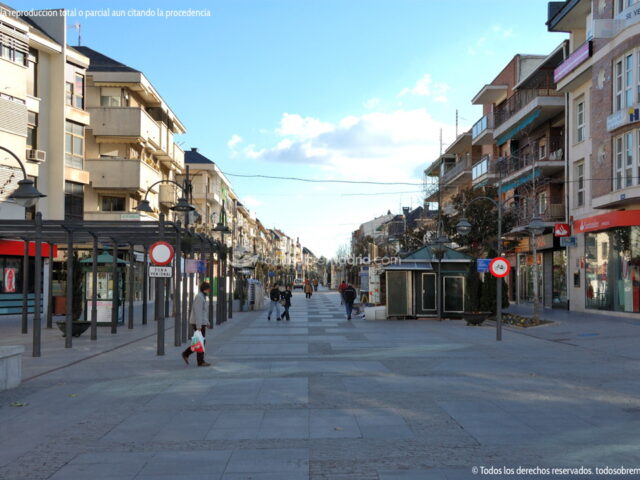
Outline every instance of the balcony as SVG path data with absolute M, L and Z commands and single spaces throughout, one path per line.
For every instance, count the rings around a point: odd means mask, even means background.
M 458 161 L 453 164 L 453 166 L 447 169 L 445 166 L 445 171 L 442 177 L 442 183 L 446 185 L 450 184 L 457 180 L 464 180 L 464 176 L 470 176 L 471 168 L 471 158 L 468 154 L 458 159 Z
M 542 146 L 535 144 L 533 149 L 534 153 L 529 149 L 519 152 L 517 156 L 508 157 L 500 159 L 497 166 L 502 177 L 502 192 L 515 188 L 533 179 L 533 171 L 534 165 L 536 170 L 535 177 L 550 176 L 563 170 L 565 166 L 564 157 L 564 141 L 563 137 L 552 137 L 546 144 Z
M 530 89 L 523 89 L 517 91 L 503 103 L 494 110 L 494 137 L 499 145 L 504 143 L 512 136 L 526 126 L 539 124 L 562 112 L 564 108 L 564 94 L 559 92 L 554 88 Z M 507 131 L 513 129 L 509 138 L 502 138 Z
M 91 117 L 91 127 L 95 136 L 118 137 L 123 137 L 145 143 L 149 143 L 156 149 L 160 148 L 161 143 L 160 136 L 160 126 L 147 112 L 140 108 L 124 107 L 95 107 L 89 109 Z
M 160 179 L 160 173 L 140 159 L 106 158 L 99 159 L 89 159 L 85 160 L 85 168 L 89 171 L 93 187 L 97 189 L 113 189 L 146 192 L 149 186 Z
M 475 123 L 472 129 L 472 145 L 484 145 L 493 144 L 493 139 L 494 119 L 493 112 L 482 117 L 479 121 Z
M 541 217 L 542 221 L 548 224 L 547 227 L 553 227 L 555 223 L 561 222 L 565 221 L 565 203 L 550 203 L 538 209 L 534 207 L 533 202 L 524 203 L 520 202 L 512 206 L 511 211 L 515 217 L 515 222 L 513 231 L 524 231 L 536 213 Z
M 493 183 L 493 181 L 497 173 L 497 160 L 490 155 L 484 155 L 479 162 L 475 163 L 472 167 L 472 184 L 474 187 L 478 187 Z

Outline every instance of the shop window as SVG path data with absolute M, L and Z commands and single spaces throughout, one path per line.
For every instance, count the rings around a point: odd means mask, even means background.
M 585 285 L 586 307 L 592 309 L 640 313 L 640 226 L 614 228 L 603 232 L 585 234 Z

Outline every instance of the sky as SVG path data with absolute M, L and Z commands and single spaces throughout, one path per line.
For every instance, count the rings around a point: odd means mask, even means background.
M 360 224 L 378 216 L 423 204 L 423 171 L 440 153 L 440 134 L 445 148 L 456 138 L 456 111 L 458 111 L 458 133 L 468 130 L 482 115 L 480 106 L 471 105 L 471 99 L 485 84 L 490 82 L 516 53 L 549 54 L 567 35 L 546 32 L 547 0 L 278 0 L 148 1 L 4 0 L 14 9 L 65 8 L 77 13 L 67 21 L 81 24 L 82 44 L 142 71 L 189 130 L 175 139 L 185 150 L 194 147 L 219 165 L 243 203 L 267 226 L 281 229 L 318 255 L 332 257 Z M 234 175 L 260 175 L 325 180 L 392 182 L 396 185 L 318 183 L 242 177 Z M 205 16 L 168 16 L 172 10 L 200 10 Z M 70 27 L 68 44 L 77 45 L 77 31 Z M 114 16 L 115 10 L 125 10 L 125 16 Z

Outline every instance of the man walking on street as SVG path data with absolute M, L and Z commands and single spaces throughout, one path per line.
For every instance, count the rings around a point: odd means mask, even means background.
M 317 293 L 318 287 L 318 279 L 314 279 L 313 282 L 314 291 L 316 291 Z
M 343 280 L 339 286 L 338 289 L 339 292 L 341 297 L 341 305 L 344 304 L 344 291 L 347 287 L 347 283 Z
M 289 310 L 291 306 L 291 301 L 292 295 L 291 286 L 287 285 L 285 291 L 281 293 L 281 297 L 283 302 L 284 310 L 281 317 L 283 320 L 286 316 L 286 321 L 290 321 L 290 317 Z
M 280 307 L 281 292 L 280 292 L 278 283 L 275 283 L 269 294 L 270 298 L 270 305 L 268 313 L 268 319 L 270 322 L 272 312 L 275 307 L 278 322 L 281 320 Z
M 199 286 L 199 291 L 194 298 L 191 311 L 189 317 L 189 322 L 192 327 L 192 330 L 199 330 L 204 338 L 206 335 L 206 326 L 208 325 L 207 310 L 207 296 L 210 289 L 210 285 L 208 282 L 204 282 Z M 210 366 L 210 364 L 204 360 L 204 352 L 197 352 L 197 365 L 200 367 Z M 190 346 L 181 354 L 183 359 L 188 366 L 189 363 L 189 356 L 193 353 Z
M 351 316 L 355 299 L 356 299 L 357 293 L 354 287 L 350 284 L 349 283 L 343 292 L 343 297 L 347 316 L 347 320 L 351 320 Z

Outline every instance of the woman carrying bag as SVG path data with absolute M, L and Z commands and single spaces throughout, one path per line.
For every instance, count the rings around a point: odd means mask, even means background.
M 207 312 L 207 296 L 210 290 L 210 286 L 208 282 L 202 282 L 199 288 L 199 291 L 194 298 L 189 318 L 189 322 L 195 331 L 200 332 L 203 341 L 206 334 L 206 326 L 208 325 Z M 199 346 L 197 341 L 195 346 L 193 343 L 182 353 L 182 357 L 186 364 L 189 365 L 189 357 L 195 350 L 197 354 L 197 365 L 200 367 L 210 366 L 210 364 L 204 360 L 204 346 L 201 340 Z

